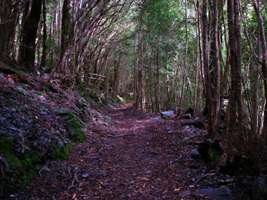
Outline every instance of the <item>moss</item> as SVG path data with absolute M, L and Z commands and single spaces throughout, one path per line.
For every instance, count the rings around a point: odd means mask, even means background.
M 13 142 L 13 138 L 9 137 L 3 137 L 1 138 L 0 139 L 0 153 L 4 153 L 9 152 L 12 150 Z
M 21 158 L 21 162 L 22 162 L 24 167 L 32 167 L 36 165 L 37 164 L 42 162 L 44 158 L 44 156 L 40 153 L 36 151 L 31 151 L 33 152 L 28 152 L 24 154 Z
M 82 129 L 83 127 L 82 126 L 77 119 L 73 118 L 67 121 L 68 127 L 70 134 L 71 139 L 75 142 L 84 142 L 86 138 L 84 131 Z
M 220 159 L 221 155 L 220 152 L 217 151 L 213 149 L 209 149 L 208 156 L 209 156 L 209 160 L 212 162 L 216 162 Z
M 19 181 L 19 185 L 21 188 L 25 188 L 31 181 L 36 175 L 37 173 L 37 168 L 28 168 L 26 172 L 25 170 L 25 172 L 21 174 Z
M 3 155 L 7 162 L 8 171 L 13 170 L 17 168 L 21 167 L 22 164 L 21 163 L 17 156 L 14 153 L 12 147 L 13 149 L 13 138 L 9 137 L 2 137 L 4 138 L 0 138 L 0 154 Z
M 72 148 L 72 145 L 71 144 L 67 144 L 63 147 L 58 147 L 58 146 L 53 144 L 50 148 L 52 149 L 52 159 L 59 160 L 64 160 L 68 159 L 70 152 Z
M 13 146 L 14 142 L 12 138 L 10 137 L 3 137 L 5 138 L 0 138 L 0 153 L 5 159 L 7 164 L 7 168 L 8 169 L 4 170 L 4 174 L 0 177 L 0 196 L 2 196 L 11 192 L 15 191 L 19 189 L 23 189 L 32 179 L 36 174 L 38 168 L 36 164 L 41 162 L 43 158 L 40 153 L 36 152 L 29 152 L 24 154 L 20 156 L 15 155 L 13 151 Z
M 72 112 L 66 109 L 60 109 L 58 112 L 59 115 L 63 117 L 67 124 L 68 132 L 69 130 L 71 140 L 75 142 L 81 142 L 81 143 L 85 141 L 86 137 L 84 131 L 82 130 L 84 125 L 82 121 L 79 118 L 79 117 Z
M 5 194 L 9 194 L 15 191 L 23 190 L 37 173 L 45 160 L 50 158 L 40 152 L 32 150 L 25 153 L 21 155 L 16 155 L 13 148 L 15 143 L 13 137 L 0 137 L 0 155 L 3 159 L 5 165 L 3 171 L 5 173 L 0 175 L 0 200 Z M 75 114 L 71 112 L 67 112 L 69 113 L 63 115 L 68 127 L 71 137 L 74 141 L 81 142 L 85 140 L 85 135 L 82 130 L 83 124 Z M 72 148 L 72 144 L 71 143 L 61 146 L 55 144 L 51 144 L 50 149 L 52 152 L 50 159 L 59 160 L 63 160 L 68 159 L 70 153 Z
M 39 96 L 43 96 L 44 95 L 43 92 L 39 91 L 38 91 L 35 93 Z

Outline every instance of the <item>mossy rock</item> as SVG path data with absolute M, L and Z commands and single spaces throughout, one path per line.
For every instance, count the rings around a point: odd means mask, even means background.
M 32 167 L 39 163 L 43 163 L 41 162 L 45 159 L 45 155 L 43 155 L 40 153 L 36 151 L 30 151 L 32 152 L 28 152 L 22 155 L 20 159 L 23 164 L 23 166 L 28 167 Z
M 20 161 L 16 155 L 14 153 L 12 147 L 13 149 L 13 142 L 14 144 L 13 138 L 9 137 L 2 137 L 4 138 L 0 138 L 0 155 L 4 158 L 6 162 L 5 162 L 7 166 L 6 165 L 7 169 L 5 170 L 10 171 L 18 168 L 22 165 Z
M 64 160 L 68 159 L 70 153 L 72 148 L 72 145 L 71 144 L 67 144 L 62 147 L 60 147 L 57 145 L 54 144 L 50 146 L 50 148 L 52 151 L 52 159 L 57 160 Z
M 56 160 L 63 160 L 68 159 L 72 147 L 72 143 L 68 140 L 63 142 L 60 138 L 54 138 L 60 140 L 51 142 L 47 152 L 40 152 L 34 149 L 27 150 L 26 152 L 20 154 L 15 151 L 16 141 L 13 137 L 9 136 L 1 136 L 0 139 L 0 199 L 7 197 L 3 195 L 7 195 L 18 190 L 23 190 L 36 174 L 45 161 L 49 159 Z M 70 139 L 75 142 L 82 142 L 86 139 L 84 131 L 82 130 L 84 126 L 83 122 L 73 112 L 61 110 L 59 113 L 65 121 L 69 131 Z
M 75 142 L 84 142 L 86 138 L 85 133 L 83 130 L 84 124 L 79 118 L 77 115 L 70 111 L 66 109 L 60 109 L 56 112 L 61 116 L 62 116 L 65 121 L 67 125 L 68 130 L 70 135 L 70 139 Z
M 1 174 L 0 179 L 0 199 L 6 195 L 18 190 L 23 190 L 30 182 L 34 176 L 35 176 L 45 160 L 49 159 L 58 160 L 63 160 L 67 159 L 71 150 L 72 145 L 69 143 L 61 146 L 56 144 L 51 144 L 50 148 L 52 152 L 52 157 L 46 157 L 48 156 L 40 153 L 40 152 L 32 150 L 28 151 L 23 154 L 18 156 L 14 153 L 13 148 L 14 142 L 13 138 L 9 137 L 2 137 L 0 140 L 0 155 L 2 158 L 1 162 L 5 161 L 5 169 L 3 169 L 4 174 Z
M 16 155 L 13 150 L 14 141 L 12 137 L 2 137 L 0 140 L 0 154 L 2 158 L 2 162 L 5 161 L 5 169 L 2 169 L 3 174 L 0 177 L 0 197 L 4 196 L 4 195 L 19 189 L 23 189 L 31 180 L 35 176 L 38 169 L 38 165 L 43 161 L 44 157 L 39 153 L 34 151 L 25 153 L 22 155 Z

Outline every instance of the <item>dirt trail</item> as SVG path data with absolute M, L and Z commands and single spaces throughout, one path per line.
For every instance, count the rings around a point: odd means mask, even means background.
M 144 114 L 136 112 L 130 107 L 121 107 L 107 112 L 112 119 L 112 123 L 107 126 L 102 125 L 89 127 L 88 132 L 87 141 L 84 143 L 75 147 L 68 161 L 51 163 L 40 172 L 40 176 L 36 178 L 28 189 L 29 199 L 39 200 L 52 199 L 62 200 L 71 199 L 75 200 L 116 199 L 145 200 L 180 199 L 181 192 L 190 181 L 194 174 L 199 173 L 199 169 L 195 169 L 195 173 L 189 168 L 186 159 L 181 159 L 185 149 L 181 149 L 177 144 L 181 140 L 181 136 L 177 131 L 180 129 L 177 122 L 171 120 L 166 121 L 155 115 Z M 193 199 L 191 196 L 187 199 Z

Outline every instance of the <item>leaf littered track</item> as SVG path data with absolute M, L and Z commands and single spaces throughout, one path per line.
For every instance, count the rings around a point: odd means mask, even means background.
M 196 194 L 194 192 L 197 186 L 192 185 L 194 181 L 203 171 L 205 167 L 197 162 L 188 158 L 190 149 L 180 143 L 185 137 L 180 133 L 182 128 L 175 119 L 169 120 L 165 120 L 155 114 L 147 114 L 138 112 L 129 106 L 124 107 L 117 107 L 112 109 L 104 110 L 101 115 L 108 115 L 109 119 L 107 123 L 96 122 L 89 125 L 85 142 L 75 147 L 71 153 L 69 159 L 65 161 L 56 161 L 49 164 L 47 172 L 36 178 L 28 188 L 27 194 L 29 199 L 47 200 L 54 199 L 61 200 L 72 199 L 76 200 L 91 199 L 143 199 L 147 200 L 162 199 L 195 199 Z M 201 199 L 200 195 L 197 199 Z

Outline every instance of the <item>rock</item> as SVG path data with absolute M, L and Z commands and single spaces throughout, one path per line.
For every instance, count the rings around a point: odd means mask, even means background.
M 23 87 L 19 86 L 16 87 L 18 88 L 16 88 L 18 92 L 19 92 L 24 95 L 27 95 L 28 93 Z
M 65 121 L 66 122 L 68 131 L 69 131 L 70 137 L 74 142 L 84 142 L 86 138 L 85 132 L 83 131 L 84 125 L 83 121 L 74 113 L 70 111 L 69 110 L 64 108 L 61 108 L 56 111 Z
M 108 175 L 109 174 L 105 171 L 100 171 L 98 172 L 97 173 L 97 177 L 107 177 Z
M 89 173 L 85 172 L 86 173 L 82 173 L 81 177 L 83 178 L 87 178 L 91 175 Z
M 200 159 L 200 155 L 201 156 L 198 150 L 199 149 L 192 149 L 190 154 L 191 156 L 191 158 L 196 159 Z
M 108 116 L 106 116 L 105 115 L 104 120 L 106 123 L 111 124 L 112 122 L 112 118 Z
M 175 133 L 175 129 L 174 131 L 171 127 L 166 127 L 165 131 L 169 134 L 171 134 Z
M 175 115 L 174 111 L 163 111 L 165 112 L 160 112 L 161 117 L 164 119 L 171 119 L 175 117 Z
M 0 172 L 3 172 L 9 169 L 9 166 L 7 161 L 4 157 L 0 156 Z
M 194 120 L 187 120 L 183 122 L 182 121 L 182 126 L 194 126 L 195 128 L 204 129 L 205 127 L 205 126 L 202 120 L 198 119 Z
M 232 200 L 233 198 L 232 192 L 230 188 L 226 186 L 222 186 L 217 188 L 209 187 L 200 189 L 198 193 L 202 196 L 206 196 L 209 200 Z

